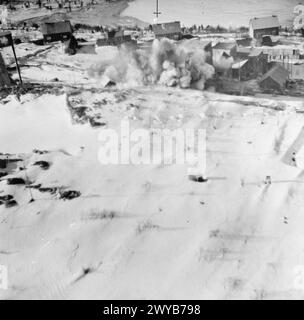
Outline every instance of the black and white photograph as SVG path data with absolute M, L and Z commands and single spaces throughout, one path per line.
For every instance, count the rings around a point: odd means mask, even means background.
M 140 315 L 186 315 L 201 316 L 202 306 L 191 301 L 230 300 L 304 300 L 304 0 L 0 0 L 0 300 L 80 300 L 109 301 L 105 308 L 98 308 L 102 319 L 133 318 Z M 148 304 L 152 301 L 185 301 L 181 303 Z M 133 301 L 132 306 L 116 305 L 115 301 Z M 147 301 L 144 310 L 135 301 Z

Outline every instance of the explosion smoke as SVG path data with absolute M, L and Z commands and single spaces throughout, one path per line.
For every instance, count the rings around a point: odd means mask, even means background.
M 199 41 L 193 42 L 186 41 L 177 44 L 168 39 L 162 39 L 154 41 L 151 48 L 147 50 L 131 48 L 123 45 L 114 58 L 108 61 L 104 61 L 97 65 L 91 67 L 89 74 L 94 77 L 101 78 L 104 83 L 111 81 L 121 86 L 137 86 L 153 84 L 159 84 L 169 86 L 178 86 L 182 88 L 190 88 L 203 89 L 206 81 L 214 75 L 214 68 L 206 62 L 207 54 L 200 45 Z

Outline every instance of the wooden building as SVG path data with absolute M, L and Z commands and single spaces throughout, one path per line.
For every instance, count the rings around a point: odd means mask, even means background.
M 265 74 L 259 82 L 260 87 L 266 91 L 271 92 L 276 91 L 274 92 L 284 93 L 287 83 L 289 76 L 289 74 L 287 70 L 281 66 L 277 65 L 270 69 L 271 70 Z
M 118 30 L 120 31 L 111 30 L 113 31 L 109 31 L 106 38 L 97 39 L 97 46 L 119 46 L 125 43 L 128 44 L 136 45 L 136 41 L 131 38 L 131 35 L 125 35 L 123 30 Z
M 267 54 L 264 54 L 261 50 L 254 48 L 239 48 L 236 55 L 235 62 L 232 66 L 232 77 L 239 80 L 244 81 L 258 78 L 260 76 L 264 75 L 268 70 L 268 58 Z
M 250 37 L 257 39 L 261 39 L 263 36 L 268 35 L 279 35 L 280 24 L 277 16 L 273 15 L 274 16 L 270 16 L 261 18 L 254 18 L 250 20 L 249 25 L 249 33 Z
M 73 31 L 72 28 L 70 21 L 66 20 L 67 21 L 52 21 L 46 22 L 41 26 L 41 30 L 43 34 L 44 41 L 47 42 L 62 41 L 66 41 L 70 39 Z
M 163 38 L 167 38 L 175 40 L 179 40 L 182 39 L 182 32 L 181 25 L 179 21 L 174 21 L 176 22 L 172 22 L 155 24 L 152 25 L 152 30 L 154 33 L 156 38 L 158 39 Z
M 286 69 L 288 71 L 290 80 L 296 80 L 303 81 L 304 79 L 304 61 L 302 60 L 283 60 L 285 61 L 281 61 L 273 62 L 273 65 L 279 65 Z

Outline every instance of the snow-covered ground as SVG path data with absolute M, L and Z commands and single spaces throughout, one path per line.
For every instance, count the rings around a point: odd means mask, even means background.
M 304 159 L 299 147 L 296 168 L 289 159 L 292 146 L 303 128 L 303 115 L 295 110 L 303 110 L 303 102 L 283 101 L 227 96 L 192 90 L 173 89 L 153 86 L 123 90 L 111 89 L 97 92 L 68 92 L 64 95 L 22 96 L 20 102 L 13 98 L 0 108 L 0 152 L 13 154 L 23 160 L 9 176 L 3 177 L 0 183 L 0 195 L 12 194 L 19 205 L 8 209 L 0 205 L 0 263 L 9 267 L 9 289 L 0 291 L 0 298 L 76 299 L 163 298 L 201 299 L 218 298 L 235 299 L 303 298 L 303 293 L 297 285 L 297 269 L 304 264 L 303 217 L 301 210 L 302 205 Z M 135 127 L 147 128 L 156 127 L 175 128 L 186 127 L 207 128 L 207 183 L 199 183 L 188 180 L 186 165 L 101 165 L 98 160 L 99 143 L 98 138 L 99 129 L 72 121 L 69 109 L 83 100 L 94 115 L 103 117 L 108 127 L 119 131 L 121 119 L 128 118 Z M 6 179 L 13 176 L 26 178 L 34 185 L 80 191 L 82 196 L 73 200 L 63 200 L 55 193 L 32 190 L 35 201 L 30 203 L 31 196 L 25 186 L 7 185 Z M 42 160 L 50 163 L 50 168 L 46 170 L 32 164 Z M 264 184 L 266 176 L 271 176 L 272 184 Z M 33 149 L 48 150 L 41 154 Z
M 8 194 L 18 203 L 7 208 L 5 200 L 0 206 L 0 264 L 8 267 L 8 290 L 0 290 L 0 299 L 153 299 L 244 299 L 303 298 L 304 243 L 303 228 L 304 155 L 302 146 L 304 142 L 303 118 L 304 106 L 302 99 L 276 96 L 244 97 L 230 96 L 199 90 L 174 88 L 153 84 L 135 86 L 131 79 L 143 79 L 142 71 L 163 68 L 165 64 L 154 64 L 164 57 L 157 45 L 154 59 L 147 58 L 145 54 L 128 56 L 124 50 L 116 58 L 117 50 L 113 48 L 98 48 L 93 54 L 79 53 L 74 56 L 64 55 L 62 46 L 42 47 L 17 45 L 17 55 L 23 56 L 21 72 L 25 82 L 47 83 L 62 87 L 60 91 L 33 92 L 17 97 L 10 95 L 0 102 L 0 159 L 18 159 L 0 171 L 0 202 Z M 207 182 L 200 183 L 189 180 L 187 165 L 103 165 L 97 160 L 102 144 L 98 137 L 102 129 L 114 129 L 119 135 L 122 121 L 128 119 L 132 128 L 150 129 L 207 129 Z M 118 80 L 122 66 L 129 84 L 102 88 L 101 72 L 107 70 L 105 61 L 114 61 L 115 65 L 111 70 Z M 160 77 L 178 82 L 184 75 L 189 76 L 188 68 L 178 69 L 167 63 Z M 201 58 L 191 60 L 190 74 L 199 82 L 206 79 L 201 73 L 210 72 Z M 162 44 L 170 53 L 167 58 L 183 66 L 186 57 L 167 43 Z M 8 63 L 12 63 L 12 53 L 7 49 L 3 55 Z M 74 192 L 76 198 L 69 200 L 62 195 L 66 192 Z M 10 183 L 12 178 L 20 178 L 25 183 L 17 185 Z

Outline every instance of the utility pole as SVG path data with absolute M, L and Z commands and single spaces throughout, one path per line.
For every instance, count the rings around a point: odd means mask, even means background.
M 11 44 L 14 56 L 15 62 L 17 69 L 19 77 L 21 87 L 23 84 L 23 83 L 21 75 L 20 68 L 18 62 L 18 60 L 16 54 L 14 45 L 13 40 Z
M 159 13 L 159 5 L 158 0 L 156 0 L 156 10 L 153 14 L 157 17 L 155 18 L 156 22 L 158 22 L 158 18 L 161 13 L 160 11 Z

